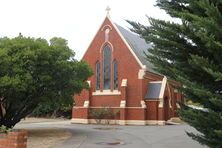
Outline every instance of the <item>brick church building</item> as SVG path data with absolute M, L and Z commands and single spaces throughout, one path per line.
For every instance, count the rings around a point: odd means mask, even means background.
M 179 84 L 154 71 L 152 64 L 145 59 L 143 51 L 147 51 L 151 46 L 145 42 L 146 41 L 135 34 L 112 22 L 108 14 L 105 19 L 84 55 L 82 60 L 86 61 L 90 66 L 94 73 L 88 80 L 89 86 L 89 90 L 84 90 L 78 95 L 74 95 L 75 104 L 72 115 L 72 123 L 82 123 L 86 124 L 91 123 L 95 123 L 95 119 L 90 116 L 90 110 L 108 107 L 113 110 L 117 110 L 119 111 L 115 118 L 109 120 L 110 123 L 124 125 L 146 125 L 150 124 L 163 125 L 167 120 L 177 116 L 176 110 L 178 106 L 177 102 L 183 100 L 182 96 L 173 86 Z

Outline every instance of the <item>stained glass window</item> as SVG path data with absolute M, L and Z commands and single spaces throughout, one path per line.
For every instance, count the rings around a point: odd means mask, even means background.
M 114 69 L 113 67 L 114 71 L 114 90 L 117 89 L 118 89 L 118 65 L 116 60 L 114 60 L 113 65 Z
M 100 88 L 100 64 L 98 60 L 96 63 L 96 90 L 99 90 Z
M 110 89 L 110 80 L 111 74 L 110 76 L 111 70 L 111 62 L 110 64 L 111 60 L 111 53 L 110 48 L 109 46 L 105 46 L 103 53 L 103 79 L 104 81 L 103 84 L 104 82 L 103 87 L 105 89 Z

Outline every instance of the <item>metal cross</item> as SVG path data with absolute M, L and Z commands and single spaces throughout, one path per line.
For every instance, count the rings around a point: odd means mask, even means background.
M 110 14 L 109 13 L 111 9 L 108 5 L 106 9 L 107 12 L 107 16 L 110 17 Z

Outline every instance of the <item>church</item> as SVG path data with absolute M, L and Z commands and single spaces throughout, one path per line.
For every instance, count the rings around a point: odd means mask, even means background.
M 140 38 L 138 35 L 127 30 L 115 23 L 113 23 L 108 13 L 103 22 L 84 55 L 82 60 L 87 62 L 93 71 L 94 74 L 88 79 L 89 89 L 83 91 L 79 94 L 74 96 L 75 105 L 73 107 L 71 123 L 81 123 L 83 124 L 96 123 L 94 118 L 90 116 L 90 111 L 106 107 L 113 110 L 118 110 L 118 114 L 113 119 L 109 119 L 109 123 L 123 125 L 164 125 L 169 120 L 174 117 L 177 117 L 177 108 L 179 107 L 178 102 L 183 101 L 183 97 L 174 86 L 180 85 L 176 82 L 169 79 L 165 76 L 158 73 L 153 70 L 153 65 L 145 59 L 144 51 L 147 52 L 147 49 L 151 48 L 151 45 L 146 43 L 144 39 Z

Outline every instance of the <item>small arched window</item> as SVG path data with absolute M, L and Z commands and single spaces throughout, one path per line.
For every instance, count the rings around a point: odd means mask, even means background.
M 110 89 L 110 85 L 111 73 L 111 51 L 109 46 L 105 46 L 103 52 L 103 88 L 106 89 Z
M 100 88 L 100 64 L 98 60 L 96 63 L 96 90 L 99 90 Z
M 113 63 L 114 75 L 114 80 L 113 78 L 114 82 L 114 84 L 113 82 L 114 86 L 114 90 L 118 89 L 118 65 L 116 60 L 115 59 Z

